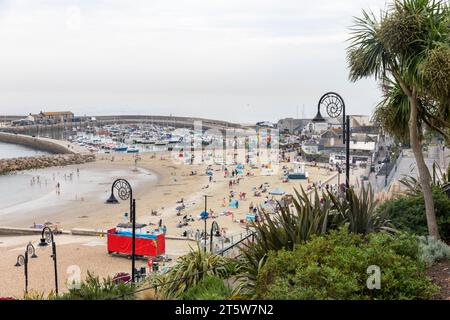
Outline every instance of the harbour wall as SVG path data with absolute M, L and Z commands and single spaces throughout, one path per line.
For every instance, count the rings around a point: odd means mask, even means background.
M 244 128 L 242 125 L 225 121 L 200 118 L 186 117 L 155 116 L 133 115 L 121 115 L 119 116 L 97 116 L 95 121 L 92 121 L 90 117 L 80 117 L 80 121 L 54 124 L 42 124 L 23 126 L 17 126 L 0 128 L 0 131 L 21 134 L 29 134 L 40 135 L 45 134 L 51 136 L 53 131 L 58 131 L 71 130 L 76 127 L 85 128 L 91 125 L 133 124 L 142 124 L 142 123 L 166 126 L 171 126 L 177 128 L 193 128 L 195 122 L 201 122 L 203 130 L 216 129 L 223 132 L 227 129 L 239 129 Z
M 75 152 L 60 142 L 55 141 L 50 139 L 39 138 L 30 136 L 0 132 L 0 142 L 15 144 L 26 146 L 36 150 L 44 151 L 55 154 L 74 154 Z
M 0 175 L 22 170 L 26 170 L 50 167 L 80 164 L 95 161 L 95 155 L 88 152 L 84 149 L 78 146 L 73 145 L 68 142 L 44 138 L 39 138 L 28 136 L 8 133 L 0 132 L 0 142 L 22 145 L 35 149 L 53 153 L 52 155 L 46 155 L 31 157 L 23 157 L 4 159 L 0 159 Z

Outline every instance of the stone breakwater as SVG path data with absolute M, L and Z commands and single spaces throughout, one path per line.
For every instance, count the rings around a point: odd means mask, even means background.
M 46 151 L 51 153 L 60 154 L 71 154 L 76 152 L 70 150 L 69 146 L 61 141 L 54 140 L 50 139 L 33 137 L 29 136 L 7 133 L 0 132 L 0 141 L 2 142 L 22 145 L 38 150 Z
M 95 154 L 62 154 L 58 155 L 46 155 L 34 157 L 25 157 L 6 159 L 0 159 L 0 175 L 22 170 L 26 170 L 50 167 L 71 165 L 82 164 L 95 161 Z

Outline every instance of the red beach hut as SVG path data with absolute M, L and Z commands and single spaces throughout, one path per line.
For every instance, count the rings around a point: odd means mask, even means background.
M 135 247 L 135 253 L 137 256 L 148 257 L 157 257 L 165 254 L 165 234 L 161 232 L 146 233 L 136 232 Z M 128 255 L 132 255 L 132 232 L 125 226 L 120 224 L 115 228 L 109 229 L 107 232 L 107 249 L 109 254 L 115 253 Z M 136 229 L 141 229 L 146 225 L 140 225 L 136 224 Z

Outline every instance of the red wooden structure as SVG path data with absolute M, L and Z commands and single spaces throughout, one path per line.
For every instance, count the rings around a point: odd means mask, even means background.
M 137 234 L 135 241 L 135 253 L 137 256 L 150 257 L 156 257 L 165 254 L 165 233 L 160 233 L 158 234 L 147 234 L 143 235 Z M 117 232 L 116 228 L 107 230 L 107 247 L 108 253 L 118 253 L 122 254 L 131 255 L 132 253 L 132 239 L 131 232 Z

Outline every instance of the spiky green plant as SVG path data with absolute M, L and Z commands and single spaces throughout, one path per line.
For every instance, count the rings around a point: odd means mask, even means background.
M 448 172 L 443 172 L 441 168 L 438 163 L 434 162 L 432 168 L 432 179 L 431 184 L 432 188 L 436 187 L 441 188 L 450 181 L 450 164 L 448 168 Z M 407 175 L 398 181 L 406 187 L 406 194 L 411 195 L 418 195 L 422 194 L 422 187 L 420 181 L 412 175 Z
M 316 189 L 311 200 L 302 187 L 300 192 L 294 189 L 293 205 L 294 209 L 279 204 L 279 210 L 273 216 L 260 207 L 259 211 L 261 219 L 253 224 L 252 229 L 255 233 L 255 242 L 249 245 L 245 245 L 241 250 L 242 254 L 241 271 L 239 279 L 241 294 L 252 293 L 257 274 L 264 263 L 268 252 L 281 250 L 283 249 L 292 250 L 295 244 L 306 242 L 313 235 L 326 233 L 329 227 L 336 218 L 336 214 L 332 209 L 333 204 L 329 197 L 323 192 L 321 197 Z
M 375 232 L 382 232 L 391 233 L 395 231 L 395 230 L 386 216 L 382 213 L 376 211 L 377 203 L 375 199 L 373 190 L 370 185 L 367 188 L 363 186 L 360 190 L 359 195 L 351 188 L 346 191 L 346 197 L 337 197 L 329 191 L 329 196 L 339 214 L 343 219 L 341 223 L 346 224 L 348 228 L 349 232 L 353 233 L 366 235 Z
M 369 188 L 362 188 L 360 193 L 356 194 L 353 189 L 349 189 L 346 197 L 338 197 L 329 192 L 320 194 L 316 189 L 311 200 L 302 188 L 300 192 L 296 190 L 293 199 L 293 208 L 281 206 L 279 212 L 271 216 L 262 209 L 260 211 L 262 219 L 253 225 L 253 229 L 256 235 L 255 242 L 242 248 L 242 262 L 240 280 L 241 293 L 253 295 L 255 283 L 259 271 L 264 265 L 269 251 L 292 250 L 296 245 L 305 243 L 314 235 L 324 235 L 330 230 L 346 225 L 347 230 L 352 233 L 367 235 L 368 233 L 381 231 L 386 232 L 393 232 L 394 230 L 386 217 L 375 211 L 376 203 L 373 192 L 369 185 Z
M 216 276 L 207 276 L 194 286 L 188 289 L 181 297 L 184 300 L 224 300 L 230 298 L 232 294 L 232 290 L 229 284 L 225 283 L 224 279 Z
M 54 299 L 69 300 L 107 300 L 116 298 L 125 299 L 134 299 L 134 294 L 135 287 L 121 282 L 119 283 L 115 282 L 111 277 L 101 279 L 89 271 L 88 270 L 87 277 L 80 283 L 80 287 L 71 289 L 68 292 L 58 296 Z
M 174 266 L 165 274 L 157 278 L 155 283 L 159 285 L 158 293 L 167 299 L 177 299 L 189 289 L 199 283 L 205 276 L 216 276 L 222 278 L 226 278 L 238 272 L 239 268 L 235 260 L 215 254 L 197 247 L 197 249 L 191 249 L 189 253 L 178 258 Z

